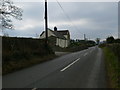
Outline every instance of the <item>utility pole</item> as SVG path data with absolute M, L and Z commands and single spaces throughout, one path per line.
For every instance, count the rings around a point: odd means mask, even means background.
M 47 0 L 45 0 L 45 36 L 46 36 L 45 40 L 46 38 L 45 43 L 47 47 L 48 44 L 48 23 L 47 10 Z
M 84 39 L 86 42 L 86 35 L 84 33 Z

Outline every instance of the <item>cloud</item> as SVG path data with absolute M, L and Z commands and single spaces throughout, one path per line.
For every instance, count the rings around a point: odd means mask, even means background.
M 20 22 L 20 23 L 16 25 L 18 31 L 19 30 L 28 30 L 33 29 L 37 27 L 43 26 L 43 22 L 38 21 L 38 20 L 31 19 L 27 19 Z M 15 22 L 17 23 L 16 20 Z
M 109 2 L 100 3 L 96 2 L 74 2 L 70 3 L 66 2 L 60 2 L 65 12 L 64 13 L 56 2 L 52 3 L 53 2 L 49 2 L 48 5 L 48 18 L 49 24 L 48 22 L 49 28 L 53 29 L 54 26 L 57 26 L 59 30 L 60 29 L 66 29 L 70 30 L 71 36 L 71 38 L 76 39 L 76 38 L 83 39 L 83 34 L 85 34 L 92 39 L 94 39 L 98 37 L 102 38 L 102 39 L 107 37 L 108 35 L 112 35 L 116 37 L 117 34 L 115 34 L 119 32 L 117 31 L 118 23 L 118 14 L 117 10 L 118 8 L 118 4 L 114 2 L 111 3 Z M 16 3 L 16 5 L 20 6 L 23 10 L 23 20 L 21 21 L 13 20 L 13 24 L 15 25 L 16 29 L 15 31 L 6 31 L 12 36 L 19 36 L 34 37 L 36 33 L 39 34 L 44 30 L 44 3 L 42 2 L 37 3 L 37 2 L 32 3 L 30 2 L 23 2 L 21 3 Z M 70 18 L 70 20 L 67 18 L 66 13 Z
M 118 2 L 120 0 L 59 0 L 57 1 L 64 2 Z M 43 0 L 33 0 L 35 1 L 31 0 L 14 0 L 12 1 L 19 2 L 43 2 Z M 55 2 L 55 0 L 49 0 L 49 2 Z
M 85 19 L 84 18 L 77 20 L 73 21 L 69 22 L 71 21 L 60 21 L 54 22 L 50 22 L 50 25 L 51 27 L 58 26 L 60 27 L 64 25 L 71 25 L 72 27 L 73 24 L 77 26 L 78 25 L 84 27 L 82 26 L 86 26 L 86 25 L 91 23 L 92 22 L 88 19 Z

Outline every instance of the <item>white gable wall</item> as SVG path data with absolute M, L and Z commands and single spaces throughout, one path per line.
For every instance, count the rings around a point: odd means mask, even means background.
M 64 35 L 65 38 L 68 39 L 68 35 Z
M 53 36 L 55 36 L 52 31 L 48 30 L 48 37 Z M 45 32 L 42 34 L 43 35 L 39 37 L 42 39 L 46 37 L 45 35 Z
M 56 46 L 58 46 L 63 48 L 68 47 L 70 41 L 69 40 L 69 36 L 68 35 L 64 35 L 64 36 L 67 40 L 62 39 L 60 38 L 56 38 Z M 48 30 L 48 37 L 53 36 L 57 37 L 55 36 L 57 35 L 54 35 L 52 31 Z M 45 32 L 41 35 L 43 36 L 40 36 L 41 39 L 45 38 Z
M 70 42 L 69 37 L 69 35 L 65 35 L 63 36 L 67 39 L 66 42 L 66 47 L 68 47 Z
M 61 38 L 56 38 L 56 46 L 58 46 L 64 48 L 68 47 L 68 40 L 60 39 Z

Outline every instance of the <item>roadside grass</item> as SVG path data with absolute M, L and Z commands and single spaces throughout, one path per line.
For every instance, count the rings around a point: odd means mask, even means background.
M 6 75 L 6 74 L 14 72 L 19 70 L 33 66 L 37 64 L 39 64 L 43 62 L 51 60 L 57 57 L 56 55 L 46 55 L 48 56 L 38 57 L 33 57 L 29 59 L 13 60 L 9 61 L 3 64 L 5 65 L 2 65 L 2 75 Z
M 120 80 L 119 82 L 120 78 L 120 66 L 119 65 L 120 63 L 117 56 L 113 53 L 109 47 L 105 47 L 103 48 L 105 59 L 105 63 L 107 72 L 108 82 L 108 87 L 111 88 L 120 88 Z

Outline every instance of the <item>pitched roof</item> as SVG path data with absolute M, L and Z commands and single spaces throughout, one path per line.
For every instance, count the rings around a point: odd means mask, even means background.
M 56 32 L 63 34 L 61 35 L 66 35 L 70 32 L 67 30 L 60 30 L 62 31 L 58 31 Z
M 53 32 L 56 36 L 57 37 L 62 39 L 66 39 L 63 34 L 60 33 L 56 31 L 53 31 Z
M 49 31 L 54 32 L 52 33 L 56 35 L 55 36 L 62 39 L 67 39 L 63 36 L 66 35 L 70 32 L 67 30 L 55 31 L 54 31 L 48 28 L 48 30 L 51 30 Z M 43 32 L 44 34 L 45 32 L 44 30 L 40 36 L 42 36 Z
M 45 31 L 44 31 L 39 35 L 42 36 Z

